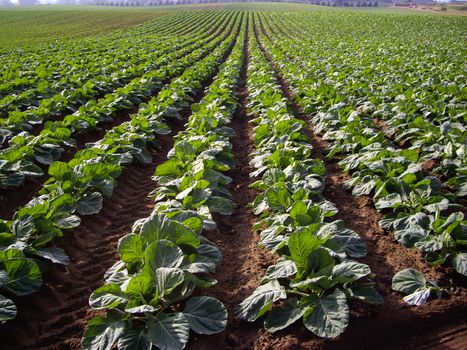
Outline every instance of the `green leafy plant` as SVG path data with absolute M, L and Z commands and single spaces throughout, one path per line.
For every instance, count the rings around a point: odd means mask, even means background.
M 280 255 L 277 263 L 268 267 L 259 287 L 235 308 L 237 318 L 252 322 L 265 315 L 264 328 L 271 332 L 279 331 L 300 320 L 312 332 L 319 337 L 333 338 L 345 331 L 349 321 L 349 298 L 373 304 L 380 304 L 384 300 L 374 287 L 372 280 L 374 276 L 367 265 L 350 260 L 349 257 L 363 257 L 366 253 L 365 243 L 355 232 L 346 228 L 342 221 L 327 222 L 338 211 L 334 204 L 324 199 L 321 194 L 324 187 L 326 168 L 322 162 L 311 157 L 312 148 L 303 130 L 304 124 L 293 116 L 288 110 L 272 71 L 251 34 L 250 45 L 250 63 L 248 81 L 250 94 L 248 107 L 253 116 L 255 149 L 251 163 L 256 170 L 251 173 L 252 177 L 261 176 L 251 186 L 260 191 L 252 204 L 254 213 L 261 218 L 253 227 L 260 230 L 261 245 Z
M 417 306 L 425 304 L 430 296 L 434 295 L 440 297 L 443 291 L 434 280 L 426 280 L 423 274 L 416 270 L 409 268 L 397 272 L 393 278 L 391 288 L 406 295 L 403 299 L 409 305 Z

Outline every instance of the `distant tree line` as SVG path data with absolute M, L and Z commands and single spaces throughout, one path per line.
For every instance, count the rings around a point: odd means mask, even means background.
M 23 6 L 29 6 L 41 4 L 40 3 L 38 0 L 19 0 L 18 3 L 18 5 Z M 0 7 L 10 7 L 16 5 L 10 0 L 0 0 Z
M 220 3 L 224 1 L 220 0 L 58 0 L 57 4 L 68 5 L 87 5 L 110 6 L 150 6 L 173 5 L 178 5 L 210 3 Z M 259 0 L 254 1 L 250 0 L 226 0 L 232 2 L 279 2 L 298 3 L 319 5 L 323 6 L 346 7 L 378 7 L 378 1 L 370 1 L 360 0 L 356 1 L 346 0 L 270 0 Z M 30 6 L 40 4 L 38 0 L 19 0 L 19 6 Z M 0 7 L 6 7 L 14 5 L 11 0 L 0 0 Z M 379 0 L 383 2 L 388 2 L 392 0 Z

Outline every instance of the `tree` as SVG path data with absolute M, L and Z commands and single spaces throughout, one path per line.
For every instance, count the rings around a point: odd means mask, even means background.
M 13 3 L 9 0 L 0 0 L 0 7 L 8 7 L 13 6 Z

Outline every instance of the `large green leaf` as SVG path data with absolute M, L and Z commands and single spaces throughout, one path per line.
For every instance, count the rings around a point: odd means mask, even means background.
M 65 265 L 69 264 L 69 258 L 66 254 L 63 249 L 56 247 L 51 246 L 49 247 L 41 248 L 37 248 L 33 250 L 33 253 L 45 259 L 49 260 L 54 263 Z
M 186 345 L 189 338 L 189 324 L 183 313 L 177 313 L 169 314 L 161 313 L 149 320 L 147 325 L 149 338 L 152 344 L 156 346 L 161 350 L 182 350 Z
M 303 319 L 304 325 L 312 332 L 320 337 L 329 338 L 334 338 L 343 333 L 347 326 L 349 321 L 349 310 L 345 294 L 337 288 L 333 293 L 321 298 L 311 298 L 308 301 L 310 307 L 305 313 Z
M 265 194 L 268 201 L 269 207 L 274 210 L 282 211 L 286 211 L 291 203 L 291 195 L 288 191 L 284 186 L 276 186 L 268 189 Z
M 219 264 L 222 259 L 222 255 L 219 249 L 215 246 L 211 244 L 201 244 L 197 249 L 194 260 L 193 260 L 182 268 L 192 273 L 203 273 L 207 272 L 214 273 L 217 265 Z
M 207 204 L 212 212 L 215 212 L 224 215 L 231 215 L 236 206 L 236 204 L 231 200 L 230 199 L 218 196 L 213 196 L 208 199 L 208 200 Z
M 296 221 L 298 222 L 299 226 L 305 226 L 310 224 L 313 223 L 312 217 L 308 214 L 308 208 L 305 202 L 301 201 L 295 203 L 289 213 L 292 218 Z
M 331 274 L 336 262 L 329 252 L 329 251 L 323 248 L 319 248 L 313 251 L 312 251 L 309 257 L 308 262 L 310 271 L 313 276 L 328 276 Z
M 401 196 L 397 193 L 392 193 L 380 199 L 375 203 L 375 205 L 376 209 L 381 210 L 387 208 L 394 208 L 398 206 L 402 201 L 402 200 Z
M 283 286 L 281 286 L 277 280 L 273 280 L 270 282 L 260 286 L 247 298 L 235 307 L 235 314 L 238 318 L 249 321 L 254 321 L 270 309 L 273 303 L 278 300 L 287 298 L 286 292 Z
M 158 296 L 162 297 L 170 293 L 178 286 L 184 281 L 184 273 L 181 269 L 175 268 L 167 268 L 163 267 L 159 268 L 155 271 L 155 283 L 156 289 Z
M 166 240 L 160 240 L 149 245 L 145 251 L 145 255 L 144 259 L 145 265 L 150 271 L 155 272 L 158 268 L 165 267 L 178 267 L 182 264 L 184 255 L 180 248 L 171 242 Z
M 132 329 L 125 332 L 122 337 L 118 341 L 118 350 L 150 350 L 152 346 L 146 330 L 147 329 L 137 330 Z
M 115 284 L 105 284 L 94 291 L 91 295 L 89 299 L 89 303 L 91 307 L 95 309 L 110 308 L 114 308 L 120 305 L 120 304 L 128 302 L 129 298 L 126 293 L 122 292 L 119 286 Z
M 141 261 L 144 257 L 143 251 L 144 249 L 144 239 L 139 235 L 134 234 L 130 234 L 121 238 L 118 242 L 118 250 L 121 260 L 126 263 L 129 263 Z
M 383 298 L 374 287 L 374 283 L 358 283 L 357 285 L 353 286 L 346 290 L 351 298 L 361 300 L 368 303 L 377 305 L 383 303 Z
M 11 228 L 12 232 L 17 240 L 25 242 L 29 241 L 30 237 L 34 232 L 36 227 L 35 228 L 34 218 L 27 214 L 23 215 L 12 223 Z
M 0 295 L 0 323 L 3 323 L 7 321 L 15 318 L 17 313 L 17 309 L 16 306 L 13 301 L 8 298 L 7 298 L 2 295 Z
M 277 263 L 277 264 L 269 266 L 267 269 L 266 273 L 262 280 L 263 281 L 269 281 L 274 279 L 285 278 L 289 277 L 293 275 L 297 272 L 297 269 L 295 263 L 291 260 L 282 260 Z
M 18 296 L 28 295 L 38 290 L 42 285 L 42 276 L 38 265 L 33 260 L 25 258 L 12 258 L 12 259 L 1 261 L 2 268 L 6 271 L 9 277 L 8 283 L 3 287 L 11 293 Z
M 65 229 L 69 229 L 74 228 L 80 225 L 81 221 L 80 217 L 79 217 L 76 215 L 69 215 L 69 216 L 62 218 L 56 221 L 56 225 L 60 228 Z
M 86 329 L 83 335 L 82 341 L 81 343 L 84 350 L 111 350 L 114 344 L 125 332 L 126 325 L 115 313 L 108 313 L 107 317 L 97 317 L 90 320 Z
M 141 236 L 149 242 L 154 242 L 163 239 L 168 240 L 177 244 L 185 244 L 195 247 L 199 246 L 200 242 L 197 234 L 187 226 L 177 221 L 168 218 L 166 214 L 155 213 L 143 222 L 140 232 Z
M 423 274 L 415 269 L 407 268 L 395 274 L 392 280 L 392 289 L 406 294 L 410 294 L 414 292 L 418 289 L 426 287 L 426 280 Z
M 292 324 L 302 317 L 306 309 L 301 307 L 300 302 L 296 299 L 289 299 L 284 302 L 284 304 L 278 307 L 274 307 L 269 314 L 267 318 L 264 323 L 265 329 L 273 333 L 277 331 L 281 330 Z
M 206 296 L 202 296 L 200 297 L 192 297 L 187 302 L 183 312 L 192 330 L 199 334 L 213 334 L 218 333 L 224 330 L 227 324 L 227 311 L 225 307 L 221 302 L 214 298 Z
M 352 261 L 345 261 L 333 267 L 332 274 L 333 279 L 343 284 L 349 282 L 357 281 L 359 279 L 370 275 L 371 271 L 369 266 L 365 264 L 359 263 Z
M 345 227 L 344 222 L 340 220 L 338 220 L 331 223 L 326 224 L 321 227 L 318 232 L 319 236 L 324 236 L 329 235 L 331 240 L 336 242 L 344 251 L 348 256 L 356 258 L 365 256 L 367 252 L 365 244 L 362 238 L 355 232 Z
M 136 298 L 140 297 L 141 295 L 145 295 L 150 294 L 153 290 L 154 286 L 153 285 L 153 280 L 148 272 L 143 274 L 134 276 L 127 282 L 125 292 L 129 295 Z
M 97 192 L 92 192 L 94 193 L 89 193 L 84 196 L 77 204 L 77 209 L 76 207 L 77 212 L 81 215 L 90 215 L 99 213 L 102 208 L 103 198 L 101 193 Z
M 305 231 L 301 232 L 297 232 L 290 235 L 288 242 L 288 246 L 290 251 L 292 260 L 294 261 L 298 271 L 299 276 L 303 275 L 307 271 L 308 265 L 308 261 L 311 253 L 315 250 L 319 248 L 325 241 L 320 239 L 313 235 Z

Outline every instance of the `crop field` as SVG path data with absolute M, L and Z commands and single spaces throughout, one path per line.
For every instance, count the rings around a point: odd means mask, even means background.
M 0 350 L 101 350 L 320 349 L 455 349 L 467 349 L 467 128 L 467 17 L 379 9 L 350 9 L 294 4 L 234 3 L 141 8 L 79 7 L 44 7 L 0 10 L 0 52 Z
M 0 10 L 0 47 L 13 49 L 24 46 L 33 46 L 39 42 L 53 41 L 95 35 L 122 28 L 131 27 L 166 14 L 166 11 L 146 10 L 134 8 L 124 10 L 112 8 L 81 7 L 77 10 L 72 10 L 68 7 L 57 8 L 52 10 L 38 8 L 8 9 Z

